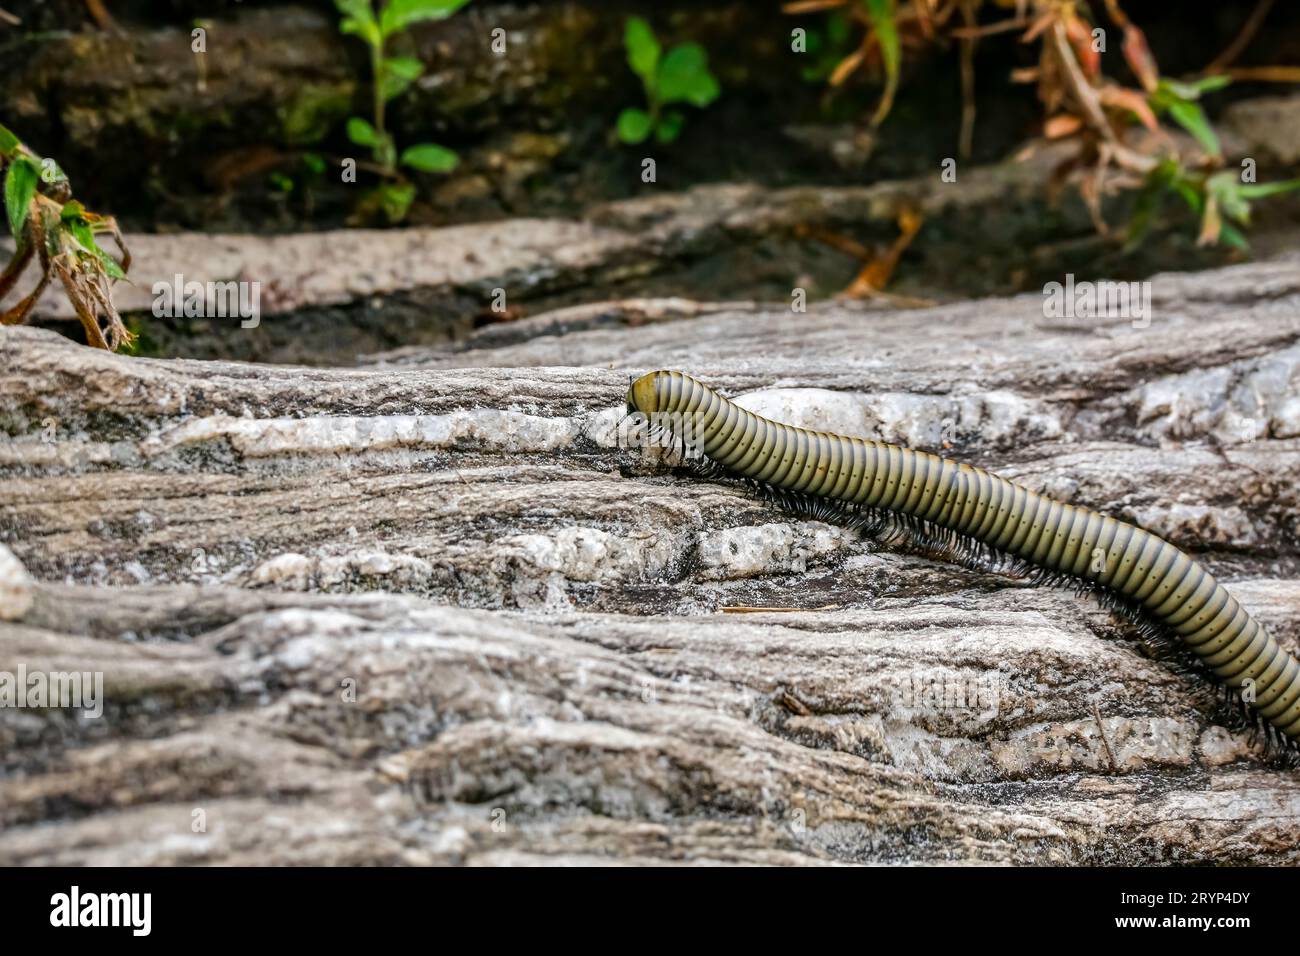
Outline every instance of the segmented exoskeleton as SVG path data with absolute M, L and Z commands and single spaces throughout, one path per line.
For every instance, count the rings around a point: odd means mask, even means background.
M 1194 559 L 1153 533 L 1082 507 L 1062 503 L 977 467 L 883 442 L 808 430 L 768 420 L 731 402 L 694 378 L 676 371 L 656 371 L 635 380 L 627 394 L 627 411 L 643 413 L 722 471 L 754 483 L 794 510 L 875 530 L 902 526 L 925 544 L 971 556 L 1010 557 L 1022 570 L 1041 571 L 1042 580 L 1074 581 L 1111 599 L 1110 606 L 1136 612 L 1178 638 L 1223 684 L 1238 691 L 1275 741 L 1294 751 L 1300 738 L 1300 664 Z

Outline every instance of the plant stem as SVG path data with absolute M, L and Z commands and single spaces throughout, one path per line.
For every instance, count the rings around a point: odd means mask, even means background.
M 379 138 L 379 144 L 376 148 L 376 158 L 385 169 L 391 170 L 391 165 L 388 161 L 389 150 L 386 145 L 387 137 L 385 129 L 385 111 L 383 91 L 385 83 L 384 70 L 384 40 L 382 35 L 378 42 L 371 45 L 371 61 L 372 65 L 374 126 Z
M 661 107 L 657 93 L 651 82 L 647 80 L 644 83 L 647 99 L 648 113 L 650 120 L 650 132 L 652 135 L 658 127 Z
M 385 127 L 384 106 L 382 89 L 383 79 L 382 72 L 383 68 L 382 63 L 383 55 L 382 46 L 374 46 L 372 50 L 372 66 L 374 93 L 373 100 L 375 126 L 380 142 L 376 149 L 378 154 L 376 158 L 387 167 L 386 154 L 383 145 L 386 136 Z

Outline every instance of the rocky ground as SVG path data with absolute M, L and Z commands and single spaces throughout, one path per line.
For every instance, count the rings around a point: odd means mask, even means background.
M 1300 643 L 1300 258 L 1294 254 L 1211 272 L 1155 277 L 1150 320 L 1045 318 L 1042 294 L 905 309 L 863 305 L 714 304 L 656 300 L 583 306 L 482 330 L 457 347 L 404 347 L 347 370 L 132 358 L 88 350 L 41 328 L 0 332 L 0 545 L 0 672 L 102 671 L 106 709 L 96 720 L 69 710 L 0 708 L 0 862 L 19 863 L 1013 862 L 1018 863 L 1295 862 L 1300 841 L 1300 775 L 1265 763 L 1249 741 L 1221 726 L 1201 684 L 1146 656 L 1133 632 L 1084 599 L 882 548 L 833 526 L 784 516 L 732 486 L 699 480 L 631 447 L 619 425 L 628 375 L 656 367 L 683 367 L 773 418 L 907 443 L 976 462 L 1062 498 L 1135 520 L 1197 554 L 1295 652 Z

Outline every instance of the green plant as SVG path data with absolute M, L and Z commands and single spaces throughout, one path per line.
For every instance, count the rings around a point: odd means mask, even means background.
M 826 34 L 837 42 L 808 45 L 819 56 L 805 76 L 823 75 L 833 90 L 861 69 L 878 69 L 885 85 L 871 123 L 876 127 L 888 117 L 899 82 L 903 50 L 955 39 L 961 45 L 963 88 L 962 156 L 969 156 L 974 122 L 974 45 L 983 38 L 1009 31 L 1020 32 L 1022 41 L 1039 43 L 1038 65 L 1015 70 L 1013 79 L 1036 84 L 1044 108 L 1043 139 L 1076 144 L 1077 149 L 1053 170 L 1052 185 L 1074 182 L 1101 234 L 1110 232 L 1100 212 L 1104 195 L 1134 186 L 1140 189 L 1127 233 L 1130 246 L 1144 237 L 1164 196 L 1179 195 L 1200 219 L 1199 243 L 1210 246 L 1221 241 L 1244 249 L 1245 236 L 1230 223 L 1248 224 L 1251 201 L 1299 189 L 1300 181 L 1261 184 L 1242 182 L 1239 173 L 1225 170 L 1221 143 L 1199 102 L 1203 95 L 1226 87 L 1232 79 L 1212 66 L 1200 80 L 1180 81 L 1162 77 L 1142 31 L 1126 16 L 1117 0 L 1092 5 L 1052 0 L 788 0 L 784 11 L 797 15 L 829 11 L 861 29 L 861 42 L 845 53 L 844 24 L 828 21 Z M 1102 10 L 1119 35 L 1122 55 L 1139 86 L 1127 88 L 1102 72 L 1106 30 L 1099 25 Z M 1193 138 L 1197 148 L 1181 147 L 1160 123 L 1166 117 Z M 981 24 L 976 15 L 985 7 L 1017 10 L 1013 18 Z M 1129 135 L 1141 127 L 1149 134 L 1142 142 Z M 832 68 L 826 61 L 828 54 L 842 56 Z
M 1231 78 L 1225 75 L 1214 75 L 1192 82 L 1180 82 L 1165 78 L 1158 79 L 1148 98 L 1148 103 L 1156 116 L 1167 115 L 1194 137 L 1207 155 L 1216 159 L 1222 159 L 1222 152 L 1219 140 L 1198 102 L 1202 94 L 1222 89 L 1231 83 Z
M 1166 158 L 1150 172 L 1138 196 L 1128 229 L 1127 244 L 1132 249 L 1146 236 L 1156 213 L 1167 197 L 1175 196 L 1181 199 L 1201 222 L 1199 241 L 1203 246 L 1221 242 L 1246 252 L 1250 246 L 1243 233 L 1233 225 L 1249 226 L 1252 201 L 1300 190 L 1300 179 L 1269 183 L 1243 183 L 1238 172 L 1230 170 L 1215 172 L 1194 172 L 1186 170 L 1175 158 Z
M 69 181 L 55 162 L 36 155 L 4 126 L 0 126 L 0 171 L 3 175 L 4 206 L 16 249 L 0 277 L 0 300 L 12 290 L 33 259 L 40 262 L 41 276 L 36 287 L 15 306 L 0 314 L 0 325 L 24 324 L 51 279 L 58 277 L 85 330 L 90 345 L 112 350 L 131 342 L 133 335 L 124 325 L 110 298 L 112 282 L 125 278 L 131 260 L 114 218 L 94 214 L 73 198 Z M 109 234 L 119 247 L 122 259 L 120 264 L 98 245 L 96 235 Z
M 386 125 L 386 105 L 405 92 L 424 72 L 423 64 L 415 57 L 389 55 L 388 42 L 416 23 L 446 18 L 467 4 L 470 0 L 389 0 L 377 11 L 372 0 L 334 0 L 341 15 L 340 32 L 357 36 L 369 48 L 373 90 L 371 118 L 353 116 L 347 120 L 346 131 L 352 143 L 371 150 L 372 164 L 369 168 L 384 180 L 369 197 L 369 205 L 383 212 L 391 223 L 404 219 L 416 194 L 416 188 L 402 173 L 402 168 L 418 172 L 443 173 L 455 169 L 459 161 L 457 154 L 450 149 L 431 143 L 414 144 L 400 151 Z
M 648 108 L 626 108 L 619 114 L 616 127 L 619 140 L 628 144 L 642 143 L 653 134 L 660 143 L 671 143 L 680 136 L 686 117 L 680 110 L 668 108 L 682 102 L 704 109 L 720 95 L 719 83 L 709 70 L 707 52 L 697 43 L 686 43 L 674 46 L 665 56 L 651 28 L 643 18 L 633 16 L 627 20 L 624 37 L 629 66 L 642 81 Z
M 844 62 L 853 48 L 852 26 L 849 18 L 839 11 L 833 11 L 826 15 L 824 29 L 809 28 L 806 33 L 806 50 L 812 64 L 802 68 L 801 77 L 806 83 L 826 83 L 840 64 Z

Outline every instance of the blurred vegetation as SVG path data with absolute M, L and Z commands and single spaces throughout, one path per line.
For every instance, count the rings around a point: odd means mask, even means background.
M 1050 190 L 1072 183 L 1086 203 L 1098 232 L 1111 232 L 1102 214 L 1102 198 L 1118 190 L 1133 189 L 1141 192 L 1126 233 L 1130 245 L 1144 238 L 1158 205 L 1168 196 L 1181 198 L 1200 219 L 1199 242 L 1209 246 L 1222 241 L 1242 249 L 1248 248 L 1244 235 L 1228 221 L 1248 225 L 1251 201 L 1300 189 L 1300 180 L 1267 184 L 1255 183 L 1253 165 L 1238 171 L 1220 171 L 1224 161 L 1219 139 L 1199 102 L 1202 95 L 1228 86 L 1233 78 L 1215 63 L 1207 75 L 1184 82 L 1162 77 L 1143 31 L 1128 18 L 1117 0 L 1104 0 L 1106 23 L 1085 3 L 1063 0 L 794 0 L 783 7 L 788 14 L 831 11 L 823 42 L 813 44 L 821 56 L 805 75 L 838 86 L 858 70 L 876 70 L 883 78 L 883 90 L 870 124 L 879 127 L 890 113 L 900 81 L 904 49 L 957 42 L 962 60 L 963 112 L 960 148 L 963 158 L 970 157 L 975 128 L 974 51 L 980 39 L 1007 32 L 1019 32 L 1024 43 L 1038 43 L 1038 63 L 1015 71 L 1015 81 L 1035 85 L 1043 113 L 1043 139 L 1074 143 L 1077 148 L 1053 173 Z M 1124 60 L 1139 85 L 1131 88 L 1102 72 L 1102 56 L 1108 45 L 1107 25 L 1120 34 Z M 1160 124 L 1166 117 L 1191 136 L 1199 147 L 1199 155 L 1186 156 Z M 1007 17 L 981 23 L 979 15 L 985 6 L 1007 10 Z M 1281 67 L 1273 73 L 1278 79 L 1300 81 L 1300 72 Z M 851 45 L 852 25 L 860 27 L 861 42 Z M 1147 134 L 1141 143 L 1132 142 L 1135 131 Z
M 699 43 L 685 43 L 675 46 L 664 56 L 659 42 L 649 24 L 638 16 L 626 20 L 625 43 L 629 67 L 643 82 L 647 108 L 626 108 L 618 116 L 617 131 L 620 140 L 627 144 L 640 144 L 652 135 L 661 143 L 672 143 L 679 137 L 685 122 L 685 115 L 679 110 L 668 108 L 680 102 L 700 108 L 708 107 L 721 94 L 719 83 L 709 70 L 707 53 Z
M 11 290 L 34 260 L 41 271 L 37 286 L 11 309 L 0 313 L 0 325 L 24 324 L 43 290 L 57 277 L 83 326 L 89 344 L 114 351 L 134 338 L 123 324 L 111 298 L 111 283 L 125 277 L 131 260 L 114 219 L 90 212 L 74 198 L 67 177 L 53 160 L 40 157 L 25 146 L 12 131 L 0 125 L 0 168 L 8 223 L 17 247 L 0 277 L 0 300 Z M 107 234 L 114 238 L 123 257 L 120 264 L 98 245 L 96 235 Z
M 367 45 L 371 70 L 372 112 L 370 119 L 354 116 L 347 120 L 347 135 L 354 144 L 370 149 L 373 162 L 367 167 L 383 180 L 368 194 L 359 211 L 361 220 L 368 219 L 374 211 L 382 212 L 391 224 L 405 220 L 417 189 L 401 172 L 402 167 L 419 172 L 440 173 L 454 171 L 459 161 L 457 153 L 433 143 L 421 143 L 408 146 L 400 151 L 385 124 L 386 105 L 404 92 L 424 74 L 425 66 L 417 57 L 389 55 L 389 44 L 416 23 L 447 18 L 470 0 L 388 0 L 376 11 L 372 0 L 334 0 L 341 15 L 340 32 L 358 37 Z
M 70 163 L 93 205 L 111 207 L 136 228 L 274 231 L 375 222 L 437 223 L 502 215 L 568 215 L 642 188 L 630 165 L 633 151 L 608 148 L 613 139 L 663 150 L 664 187 L 679 190 L 704 181 L 751 179 L 768 184 L 855 183 L 930 173 L 948 153 L 969 162 L 996 160 L 1032 136 L 1023 152 L 1069 149 L 1042 187 L 1048 200 L 1072 190 L 1083 200 L 1067 204 L 1072 236 L 1089 235 L 1088 219 L 1117 256 L 1168 234 L 1165 210 L 1197 224 L 1181 245 L 1244 247 L 1254 203 L 1300 188 L 1300 180 L 1255 183 L 1253 165 L 1231 166 L 1211 118 L 1241 80 L 1300 82 L 1295 66 L 1235 68 L 1232 60 L 1257 37 L 1270 0 L 1254 0 L 1235 39 L 1210 27 L 1211 5 L 1198 0 L 1195 16 L 1129 0 L 791 0 L 625 2 L 614 11 L 593 0 L 507 4 L 483 0 L 445 24 L 468 0 L 308 0 L 278 34 L 278 0 L 250 0 L 251 17 L 233 0 L 123 0 L 105 5 L 81 0 L 0 0 L 0 4 L 50 32 L 22 38 L 0 27 L 0 73 L 34 81 L 6 94 L 25 119 L 13 127 Z M 112 347 L 130 340 L 106 293 L 123 267 L 94 242 L 117 225 L 73 202 L 65 182 L 28 183 L 41 160 L 10 133 L 5 202 L 19 247 L 0 290 L 8 293 L 28 264 L 40 263 L 42 287 L 59 278 L 94 343 Z M 191 25 L 202 23 L 220 38 L 210 75 L 222 91 L 204 97 L 209 61 L 196 57 L 197 86 L 189 86 L 189 52 L 172 52 Z M 1161 72 L 1146 33 L 1125 12 L 1130 5 L 1161 25 L 1160 60 L 1181 65 L 1177 77 Z M 485 54 L 490 26 L 501 23 L 525 39 L 506 61 Z M 366 151 L 355 163 L 365 190 L 339 184 L 348 143 Z M 126 162 L 97 160 L 139 135 L 147 139 Z M 98 87 L 92 78 L 114 61 L 135 65 Z M 287 37 L 301 38 L 299 58 L 275 59 Z M 22 322 L 36 301 L 28 295 L 3 320 Z M 1024 247 L 1025 225 L 994 225 Z M 247 205 L 223 220 L 238 188 Z M 128 96 L 107 95 L 145 74 Z M 1006 216 L 1045 217 L 1039 207 Z M 922 224 L 900 223 L 908 240 Z M 953 223 L 927 223 L 927 237 Z

